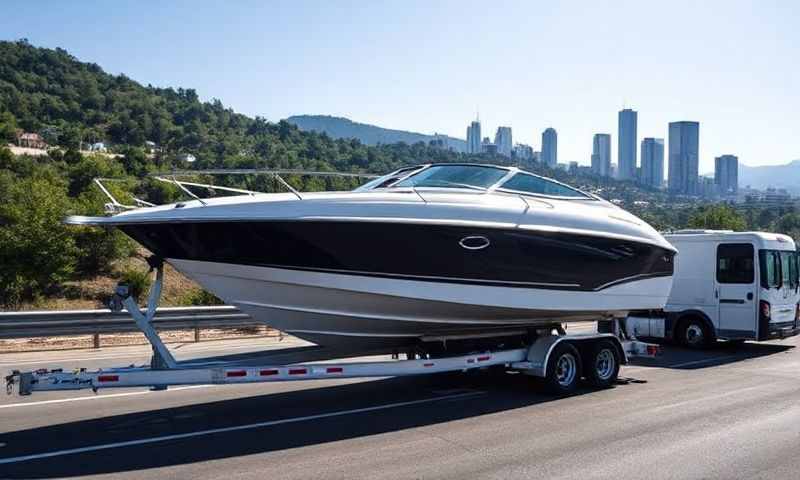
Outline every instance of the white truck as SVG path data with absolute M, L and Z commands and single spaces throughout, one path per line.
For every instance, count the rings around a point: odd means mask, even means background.
M 675 258 L 674 283 L 664 311 L 631 313 L 625 324 L 629 334 L 645 338 L 661 338 L 674 341 L 692 348 L 706 347 L 718 340 L 741 341 L 750 340 L 761 341 L 797 335 L 800 330 L 798 320 L 800 313 L 800 279 L 798 271 L 798 256 L 794 241 L 788 236 L 774 233 L 701 230 L 682 230 L 665 236 L 679 251 Z

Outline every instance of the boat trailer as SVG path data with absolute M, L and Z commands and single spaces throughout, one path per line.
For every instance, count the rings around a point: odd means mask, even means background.
M 568 335 L 560 324 L 538 330 L 527 348 L 475 352 L 454 356 L 431 358 L 417 358 L 418 354 L 408 354 L 409 359 L 373 362 L 321 363 L 253 366 L 235 362 L 177 362 L 152 325 L 163 285 L 163 263 L 161 259 L 151 257 L 148 261 L 156 278 L 149 292 L 146 308 L 142 311 L 124 285 L 118 287 L 109 305 L 115 311 L 127 310 L 152 347 L 153 355 L 149 366 L 133 366 L 90 371 L 84 368 L 72 370 L 56 369 L 40 369 L 26 372 L 14 371 L 5 377 L 7 393 L 11 394 L 16 389 L 20 395 L 29 395 L 35 392 L 90 389 L 96 392 L 101 388 L 150 387 L 155 390 L 166 390 L 169 386 L 188 385 L 218 385 L 323 379 L 417 375 L 501 367 L 544 379 L 548 387 L 557 393 L 567 393 L 575 389 L 582 377 L 595 387 L 608 387 L 616 382 L 620 366 L 633 357 L 653 357 L 661 353 L 660 346 L 641 342 L 629 336 L 621 318 L 599 320 L 598 325 L 603 332 Z

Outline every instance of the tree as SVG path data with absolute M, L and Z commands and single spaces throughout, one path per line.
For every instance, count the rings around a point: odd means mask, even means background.
M 72 235 L 62 221 L 70 203 L 64 186 L 49 179 L 33 177 L 17 180 L 4 192 L 5 201 L 0 204 L 0 216 L 4 224 L 0 227 L 0 305 L 16 305 L 24 300 L 36 297 L 68 278 L 75 268 L 77 253 Z
M 746 230 L 747 224 L 743 216 L 727 205 L 721 204 L 717 204 L 699 208 L 688 220 L 688 227 L 699 229 L 726 230 L 741 231 Z

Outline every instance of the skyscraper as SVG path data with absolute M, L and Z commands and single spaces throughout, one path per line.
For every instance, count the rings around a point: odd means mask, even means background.
M 724 196 L 735 195 L 738 193 L 738 157 L 731 155 L 723 155 L 715 158 L 715 175 L 714 180 L 719 194 Z
M 551 128 L 546 128 L 542 134 L 542 141 L 541 160 L 543 163 L 551 168 L 556 168 L 557 164 L 557 133 L 555 129 Z
M 481 125 L 478 119 L 474 120 L 467 129 L 467 153 L 474 154 L 479 154 L 482 152 L 481 139 Z
M 611 172 L 611 135 L 598 133 L 593 136 L 593 147 L 591 159 L 591 166 L 593 173 L 605 177 L 610 176 Z
M 664 140 L 660 138 L 648 138 L 643 139 L 641 143 L 641 182 L 645 185 L 655 188 L 662 188 L 664 177 Z
M 618 178 L 622 180 L 632 180 L 636 178 L 637 164 L 637 112 L 631 109 L 624 109 L 619 112 L 618 117 Z
M 693 195 L 699 195 L 698 181 L 699 171 L 699 122 L 690 121 L 669 122 L 668 155 L 668 179 L 669 191 L 676 194 Z
M 500 126 L 497 130 L 494 143 L 497 147 L 497 152 L 498 154 L 510 157 L 511 156 L 513 143 L 512 142 L 512 132 L 511 127 L 506 127 Z

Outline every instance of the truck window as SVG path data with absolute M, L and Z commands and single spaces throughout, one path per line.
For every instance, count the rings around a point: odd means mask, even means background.
M 784 251 L 780 251 L 781 260 L 782 280 L 783 284 L 794 288 L 798 286 L 798 271 L 797 256 L 796 252 Z
M 754 247 L 750 244 L 720 244 L 717 249 L 717 279 L 718 283 L 750 284 L 754 282 Z
M 776 251 L 768 250 L 761 250 L 759 253 L 760 260 L 761 280 L 761 286 L 764 288 L 777 288 L 781 286 L 780 253 Z

